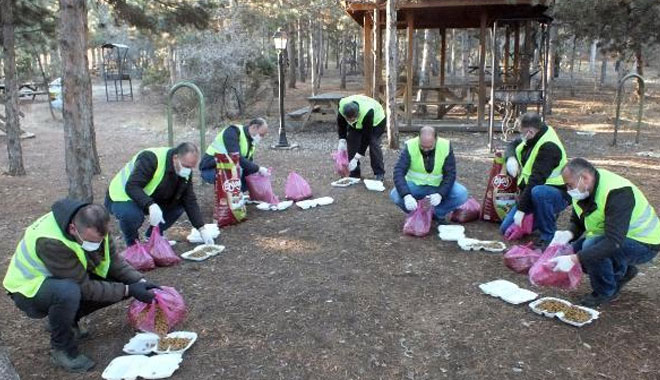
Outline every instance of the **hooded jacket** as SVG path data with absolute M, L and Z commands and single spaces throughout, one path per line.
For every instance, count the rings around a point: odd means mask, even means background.
M 143 278 L 142 274 L 129 265 L 122 257 L 118 255 L 112 237 L 109 238 L 110 265 L 106 279 L 101 279 L 92 273 L 93 269 L 99 264 L 103 257 L 104 247 L 102 243 L 98 250 L 93 252 L 85 252 L 87 259 L 87 269 L 85 269 L 75 253 L 58 240 L 47 238 L 38 238 L 36 242 L 36 253 L 55 279 L 72 279 L 79 284 L 81 289 L 82 300 L 101 302 L 117 302 L 125 298 L 125 286 L 137 282 Z M 69 240 L 76 240 L 76 238 L 68 233 L 68 227 L 77 211 L 88 203 L 66 198 L 56 202 L 51 209 L 60 229 Z

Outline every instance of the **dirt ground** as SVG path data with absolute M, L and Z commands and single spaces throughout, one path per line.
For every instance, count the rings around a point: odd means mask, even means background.
M 274 167 L 274 188 L 282 196 L 286 175 L 294 169 L 310 182 L 316 196 L 333 196 L 335 204 L 305 211 L 295 208 L 280 212 L 265 212 L 250 208 L 247 222 L 223 230 L 218 242 L 228 247 L 221 255 L 203 263 L 184 262 L 175 267 L 155 269 L 145 275 L 156 283 L 175 286 L 183 295 L 189 307 L 188 319 L 176 329 L 198 332 L 199 340 L 188 352 L 173 378 L 180 379 L 557 379 L 658 379 L 660 371 L 659 269 L 653 264 L 643 267 L 639 277 L 632 281 L 614 304 L 604 307 L 597 322 L 579 329 L 533 314 L 526 305 L 513 306 L 481 293 L 477 284 L 502 278 L 532 289 L 526 277 L 512 272 L 503 265 L 500 254 L 464 253 L 454 243 L 442 242 L 434 234 L 422 239 L 401 235 L 404 214 L 390 202 L 391 176 L 386 180 L 387 192 L 375 194 L 358 185 L 344 190 L 328 186 L 335 178 L 329 156 L 337 141 L 329 117 L 303 131 L 290 132 L 290 139 L 302 148 L 287 152 L 259 149 L 255 157 L 260 164 Z M 654 150 L 660 141 L 660 97 L 657 84 L 652 84 L 642 142 L 635 146 L 629 129 L 621 134 L 619 147 L 610 147 L 613 90 L 595 91 L 587 81 L 579 90 L 577 98 L 569 98 L 561 87 L 549 122 L 558 128 L 570 156 L 584 156 L 637 182 L 654 205 L 660 205 L 660 159 L 636 156 L 637 152 Z M 0 267 L 3 274 L 24 229 L 67 192 L 61 123 L 52 121 L 44 101 L 22 106 L 27 115 L 23 126 L 38 138 L 22 141 L 27 177 L 0 177 Z M 122 346 L 135 334 L 125 321 L 128 300 L 91 315 L 86 321 L 93 335 L 80 346 L 97 364 L 92 373 L 69 375 L 50 366 L 48 338 L 42 321 L 30 320 L 17 309 L 8 297 L 0 297 L 0 343 L 7 346 L 17 370 L 23 379 L 97 379 L 111 359 L 122 354 Z M 94 117 L 103 172 L 94 182 L 96 200 L 101 200 L 111 177 L 138 149 L 167 144 L 164 106 L 151 99 L 136 98 L 134 102 L 106 103 L 101 87 L 96 86 Z M 481 202 L 492 158 L 486 147 L 486 134 L 453 133 L 444 135 L 452 140 L 458 163 L 458 180 Z M 483 239 L 499 239 L 497 225 L 484 222 L 466 224 L 468 235 Z M 195 184 L 207 222 L 212 221 L 213 187 Z M 589 290 L 586 278 L 577 292 L 566 293 L 548 289 L 533 289 L 544 295 L 554 295 L 573 300 Z M 289 91 L 288 108 L 302 106 L 309 87 L 304 85 Z M 179 126 L 176 139 L 198 141 L 195 129 Z M 386 165 L 389 175 L 399 152 L 386 150 Z M 275 126 L 262 144 L 267 147 L 277 139 Z M 359 78 L 351 78 L 349 91 L 360 92 Z M 577 135 L 577 130 L 597 132 L 594 136 Z M 175 249 L 182 253 L 191 247 L 180 243 Z M 7 167 L 6 154 L 1 154 L 0 166 Z M 323 91 L 334 90 L 334 83 L 324 84 Z M 208 142 L 216 131 L 209 131 Z

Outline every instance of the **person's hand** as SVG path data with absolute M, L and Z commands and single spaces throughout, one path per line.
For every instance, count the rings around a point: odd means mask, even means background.
M 353 171 L 357 168 L 359 161 L 359 160 L 363 156 L 357 153 L 356 153 L 352 160 L 349 163 L 348 167 L 349 171 Z
M 206 244 L 215 244 L 214 239 L 211 233 L 206 228 L 202 227 L 198 229 L 201 238 L 205 245 Z
M 266 176 L 269 175 L 269 172 L 268 168 L 261 166 L 260 166 L 258 170 L 258 174 L 262 176 Z
M 519 165 L 517 159 L 512 156 L 507 159 L 506 164 L 507 171 L 509 175 L 513 177 L 517 177 L 519 172 Z
M 149 206 L 148 211 L 149 209 L 149 222 L 151 226 L 157 226 L 161 223 L 165 223 L 164 219 L 163 218 L 163 214 L 161 208 L 155 203 L 154 203 Z
M 442 196 L 438 193 L 434 193 L 428 196 L 431 206 L 435 207 L 439 205 L 440 204 L 442 200 Z
M 406 210 L 410 211 L 411 212 L 417 209 L 418 205 L 416 200 L 412 195 L 408 194 L 409 195 L 404 196 L 404 203 Z
M 338 142 L 337 150 L 342 151 L 346 151 L 347 149 L 347 143 L 346 139 L 339 139 Z
M 549 245 L 561 245 L 568 244 L 574 237 L 573 233 L 570 231 L 564 230 L 560 230 L 562 231 L 556 231 Z
M 152 289 L 160 289 L 160 287 L 147 281 L 140 281 L 135 283 L 128 286 L 128 295 L 136 299 L 141 302 L 151 304 L 154 299 L 154 295 Z
M 518 227 L 522 227 L 522 223 L 525 216 L 525 213 L 519 210 L 517 210 L 514 214 L 514 222 Z
M 564 255 L 556 257 L 547 262 L 554 264 L 552 268 L 553 272 L 569 272 L 578 262 L 577 255 L 574 254 L 570 255 Z

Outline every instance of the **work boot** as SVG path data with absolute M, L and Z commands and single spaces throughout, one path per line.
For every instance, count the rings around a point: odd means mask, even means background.
M 627 268 L 626 272 L 618 284 L 618 289 L 620 289 L 638 275 L 638 269 L 637 267 L 633 265 L 629 265 Z
M 580 305 L 588 307 L 593 308 L 600 306 L 601 304 L 605 304 L 610 302 L 614 300 L 619 296 L 618 290 L 617 292 L 610 296 L 599 295 L 593 292 L 582 297 L 579 302 Z
M 74 338 L 77 340 L 85 339 L 89 336 L 89 332 L 87 328 L 82 325 L 77 324 L 72 327 L 72 329 L 74 334 Z
M 58 349 L 52 349 L 50 353 L 51 358 L 51 362 L 55 365 L 60 367 L 69 372 L 77 373 L 81 373 L 89 371 L 96 363 L 84 355 L 79 353 L 75 356 L 69 355 L 66 351 Z
M 383 182 L 384 180 L 384 174 L 380 174 L 375 176 L 376 180 Z

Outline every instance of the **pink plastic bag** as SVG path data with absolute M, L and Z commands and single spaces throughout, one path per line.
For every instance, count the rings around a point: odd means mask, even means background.
M 173 327 L 180 323 L 185 319 L 187 311 L 185 303 L 182 296 L 172 287 L 162 286 L 161 289 L 154 289 L 155 300 L 150 304 L 144 303 L 137 300 L 133 300 L 130 305 L 128 311 L 128 319 L 131 326 L 138 330 L 148 332 L 161 333 L 166 329 L 165 333 L 171 331 Z M 156 324 L 157 314 L 160 314 L 160 322 Z M 166 326 L 162 325 L 163 319 Z
M 505 232 L 504 237 L 507 241 L 518 240 L 526 236 L 531 234 L 533 230 L 534 221 L 533 214 L 530 213 L 525 215 L 522 221 L 522 226 L 518 226 L 513 222 Z
M 409 214 L 405 222 L 403 229 L 404 234 L 421 237 L 425 236 L 429 233 L 434 210 L 427 198 L 418 201 L 418 206 L 416 210 Z
M 348 164 L 349 166 L 348 154 L 346 150 L 337 150 L 331 154 L 334 161 L 334 165 L 335 171 L 338 174 L 342 177 L 348 177 L 350 172 L 349 173 Z
M 457 223 L 465 223 L 475 221 L 479 219 L 481 211 L 481 205 L 471 196 L 466 202 L 457 209 L 453 211 L 450 215 L 450 220 Z
M 538 286 L 547 286 L 571 290 L 576 289 L 580 283 L 582 276 L 582 270 L 581 265 L 577 264 L 568 272 L 553 271 L 554 264 L 549 262 L 552 258 L 560 256 L 573 254 L 573 250 L 571 245 L 550 245 L 544 252 L 535 264 L 529 269 L 529 279 L 532 284 Z
M 299 175 L 295 172 L 291 172 L 288 177 L 285 186 L 285 198 L 295 201 L 299 201 L 312 197 L 312 191 L 308 183 Z
M 173 250 L 168 241 L 160 235 L 160 231 L 158 226 L 152 227 L 150 238 L 147 244 L 149 248 L 149 252 L 153 258 L 156 265 L 163 267 L 175 265 L 181 261 L 181 257 L 180 259 Z
M 143 244 L 136 240 L 135 244 L 129 247 L 121 254 L 128 263 L 136 269 L 140 271 L 147 271 L 155 268 L 155 264 L 153 259 L 147 251 L 147 247 Z
M 245 177 L 246 182 L 250 195 L 250 199 L 254 201 L 260 201 L 272 204 L 278 204 L 279 200 L 272 190 L 270 169 L 268 175 L 264 176 L 257 173 Z
M 522 273 L 526 274 L 536 261 L 541 257 L 542 253 L 540 249 L 532 249 L 533 242 L 526 245 L 516 245 L 504 254 L 504 262 L 507 267 L 518 273 Z

